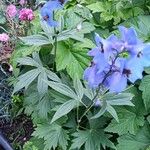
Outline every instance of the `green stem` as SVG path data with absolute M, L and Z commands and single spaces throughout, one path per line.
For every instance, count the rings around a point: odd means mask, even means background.
M 56 28 L 54 28 L 55 35 L 54 38 L 54 57 L 53 70 L 55 73 L 56 69 L 56 61 L 57 47 L 57 35 L 56 31 L 57 33 Z
M 93 99 L 92 98 L 91 103 L 87 109 L 83 114 L 78 121 L 78 127 L 79 125 L 79 124 L 84 116 L 87 114 L 94 105 L 95 103 L 95 101 L 99 93 L 99 92 L 101 85 L 102 84 L 100 84 Z

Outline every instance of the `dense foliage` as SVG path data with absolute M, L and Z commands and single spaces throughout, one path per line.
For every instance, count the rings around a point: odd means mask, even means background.
M 60 150 L 76 149 L 83 150 L 111 150 L 115 149 L 120 150 L 146 150 L 150 149 L 150 71 L 150 28 L 149 24 L 150 20 L 150 0 L 144 0 L 55 0 L 45 1 L 41 0 L 33 1 L 14 1 L 12 3 L 5 1 L 0 2 L 0 21 L 1 43 L 0 62 L 9 61 L 13 68 L 13 76 L 9 79 L 10 83 L 14 88 L 12 95 L 12 104 L 11 109 L 16 115 L 23 113 L 31 117 L 35 129 L 30 140 L 23 146 L 23 150 L 49 150 L 53 149 Z M 6 8 L 11 11 L 5 12 Z

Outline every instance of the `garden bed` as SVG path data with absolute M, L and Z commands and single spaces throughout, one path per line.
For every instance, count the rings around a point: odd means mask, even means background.
M 30 1 L 26 0 L 12 0 L 11 2 L 6 0 L 1 0 L 0 3 L 0 130 L 15 150 L 119 150 L 150 150 L 150 25 L 150 0 L 145 0 L 79 0 L 34 0 Z

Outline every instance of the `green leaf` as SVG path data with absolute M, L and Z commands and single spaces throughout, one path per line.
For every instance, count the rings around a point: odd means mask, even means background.
M 14 93 L 25 87 L 26 88 L 36 79 L 40 72 L 39 69 L 33 69 L 24 74 L 18 77 L 18 81 L 19 80 L 16 84 L 14 88 L 13 94 Z
M 76 13 L 83 18 L 89 20 L 92 18 L 92 15 L 89 9 L 86 7 L 82 5 L 81 6 L 81 7 L 77 5 L 74 7 L 74 12 Z
M 144 103 L 146 110 L 150 110 L 150 91 L 149 93 L 150 85 L 150 75 L 145 75 L 147 76 L 143 76 L 145 77 L 143 78 L 141 83 L 139 87 L 139 88 L 142 92 L 142 97 L 144 101 Z
M 44 149 L 44 143 L 43 145 L 44 141 L 43 139 L 40 139 L 32 137 L 32 138 L 23 145 L 23 150 L 39 150 Z
M 141 94 L 139 90 L 138 91 L 136 87 L 130 87 L 126 92 L 130 92 L 130 93 L 135 95 L 132 101 L 135 106 L 133 107 L 128 106 L 121 108 L 117 108 L 116 110 L 118 115 L 119 121 L 118 123 L 113 119 L 110 124 L 109 124 L 105 130 L 105 131 L 109 132 L 118 133 L 120 135 L 122 135 L 128 133 L 128 132 L 132 134 L 136 134 L 139 128 L 144 125 L 144 119 L 145 111 L 143 103 Z
M 132 27 L 133 25 L 136 30 L 139 36 L 146 41 L 149 41 L 150 37 L 150 29 L 149 25 L 150 19 L 150 15 L 141 15 L 143 16 L 138 16 L 136 20 L 137 21 L 134 21 L 135 19 L 132 21 L 130 25 L 131 25 Z
M 1 10 L 0 13 L 0 24 L 5 24 L 6 23 L 6 19 L 3 12 Z
M 38 113 L 41 119 L 42 118 L 47 119 L 48 117 L 48 113 L 50 112 L 51 108 L 51 102 L 52 98 L 50 94 L 48 93 L 44 94 L 44 98 L 43 96 L 41 100 L 40 98 L 41 96 L 38 92 L 39 97 L 38 98 L 38 102 L 39 103 L 35 104 L 38 111 Z M 32 99 L 31 100 L 32 102 Z
M 115 110 L 111 105 L 107 104 L 107 110 L 113 117 L 118 123 L 119 121 L 118 116 Z
M 67 96 L 73 99 L 78 99 L 77 95 L 75 93 L 71 88 L 64 84 L 56 82 L 50 81 L 46 81 L 47 84 L 52 88 L 58 92 Z
M 91 10 L 92 10 L 93 13 L 100 12 L 106 11 L 105 10 L 103 3 L 104 2 L 98 2 L 91 4 L 86 7 L 89 8 Z
M 54 28 L 48 25 L 47 22 L 43 21 L 39 22 L 41 23 L 41 26 L 44 32 L 48 38 L 52 41 L 53 41 L 52 35 L 53 37 L 55 33 L 54 32 Z
M 80 22 L 75 28 L 71 29 L 65 30 L 58 34 L 57 39 L 59 41 L 61 41 L 66 40 L 70 38 L 75 40 L 78 41 L 84 42 L 84 34 L 89 33 L 93 31 L 94 31 L 95 27 L 93 26 L 94 25 L 88 22 Z M 81 27 L 81 29 L 78 29 L 79 24 Z
M 128 132 L 132 134 L 136 134 L 136 133 L 140 126 L 142 126 L 144 123 L 144 118 L 140 116 L 138 116 L 134 113 L 128 110 L 122 108 L 118 111 L 117 112 L 119 120 L 119 124 L 118 122 L 115 122 L 117 121 L 113 119 L 109 125 L 109 126 L 104 130 L 108 132 L 119 133 L 117 134 L 122 135 L 128 133 Z
M 38 92 L 36 86 L 36 84 L 32 84 L 25 92 L 24 101 L 23 100 L 23 105 L 25 109 L 25 113 L 32 116 L 33 122 L 36 122 L 36 124 L 38 123 L 37 120 L 44 119 L 48 120 L 48 114 L 53 107 L 52 105 L 53 103 L 54 98 L 52 96 L 50 92 L 45 93 L 43 97 L 41 97 L 41 96 Z
M 134 106 L 132 102 L 131 104 L 131 99 L 133 98 L 133 94 L 127 93 L 113 94 L 115 93 L 108 93 L 99 98 L 101 100 L 102 104 L 102 106 L 100 110 L 97 114 L 92 117 L 92 119 L 93 119 L 97 118 L 101 116 L 107 111 L 118 121 L 119 121 L 117 115 L 116 111 L 115 110 L 112 106 L 115 105 L 125 105 Z
M 58 71 L 61 70 L 66 69 L 69 75 L 73 78 L 77 77 L 82 78 L 83 74 L 83 72 L 88 65 L 89 61 L 89 57 L 87 55 L 87 50 L 85 49 L 78 48 L 78 45 L 67 45 L 67 44 L 63 42 L 59 42 L 61 43 L 58 43 L 58 46 L 56 60 L 56 66 Z
M 130 134 L 127 134 L 122 136 L 118 138 L 118 142 L 119 144 L 117 145 L 117 149 L 120 150 L 144 150 L 150 146 L 150 126 L 146 124 L 135 136 Z
M 44 81 L 47 81 L 48 80 L 46 72 L 44 70 L 43 71 L 41 70 L 41 72 L 38 77 L 37 89 L 38 89 L 38 91 L 41 96 L 43 96 L 48 91 L 48 85 L 47 84 L 46 85 Z M 43 81 L 43 80 L 45 80 Z
M 44 36 L 40 35 L 33 35 L 25 37 L 20 37 L 20 38 L 25 44 L 30 45 L 40 46 L 43 45 L 53 43 L 51 40 Z
M 77 106 L 77 101 L 75 100 L 70 100 L 66 102 L 60 106 L 54 115 L 51 121 L 51 123 L 52 123 L 61 117 L 67 114 L 74 108 Z
M 22 58 L 18 58 L 17 61 L 20 65 L 27 65 L 32 66 L 39 67 L 39 63 L 35 61 L 35 60 L 30 57 L 24 57 Z
M 99 129 L 94 130 L 90 129 L 92 130 L 85 130 L 87 131 L 80 130 L 72 135 L 76 138 L 74 139 L 73 140 L 73 144 L 72 144 L 70 149 L 79 149 L 84 145 L 85 150 L 98 150 L 102 147 L 101 146 L 105 149 L 106 149 L 106 146 L 115 149 L 115 147 L 113 143 L 108 139 L 107 135 L 105 135 L 104 131 Z
M 84 89 L 82 83 L 78 77 L 73 80 L 74 84 L 74 86 L 77 96 L 78 94 L 79 100 L 81 100 L 84 94 Z
M 19 88 L 19 90 L 24 87 L 24 84 L 26 83 L 23 84 L 22 82 L 24 81 L 20 81 L 21 79 L 24 80 L 28 80 L 26 81 L 24 82 L 29 82 L 26 86 L 32 82 L 33 81 L 32 79 L 30 83 L 30 79 L 34 78 L 32 76 L 37 72 L 38 72 L 35 78 L 38 76 L 37 88 L 41 98 L 48 90 L 48 85 L 44 83 L 48 80 L 48 78 L 52 80 L 52 81 L 61 82 L 61 81 L 57 75 L 51 71 L 43 67 L 43 65 L 38 53 L 34 53 L 32 54 L 33 58 L 28 57 L 20 58 L 17 60 L 20 65 L 27 65 L 36 67 L 38 68 L 30 71 L 29 71 L 23 75 L 22 75 L 18 77 L 19 81 L 16 85 L 17 87 L 14 88 Z M 31 73 L 31 76 L 32 78 L 27 79 L 30 75 L 30 72 L 34 74 L 32 75 Z M 33 71 L 36 70 L 36 72 Z M 15 92 L 17 92 L 16 90 Z
M 35 130 L 33 134 L 35 136 L 39 138 L 44 138 L 45 142 L 44 141 L 45 146 L 44 150 L 56 149 L 57 145 L 58 146 L 64 150 L 68 149 L 67 148 L 69 138 L 68 133 L 67 131 L 63 129 L 60 125 L 56 124 L 39 124 Z
M 108 102 L 104 101 L 102 102 L 102 106 L 99 112 L 90 119 L 95 119 L 100 117 L 106 112 L 107 108 L 107 103 Z
M 108 93 L 104 95 L 104 97 L 103 95 L 101 99 L 104 100 L 106 100 L 108 104 L 113 105 L 125 105 L 134 106 L 132 102 L 131 101 L 134 96 L 133 94 L 129 93 L 124 93 L 116 94 Z
M 48 78 L 52 80 L 57 82 L 61 82 L 60 78 L 53 72 L 47 69 L 45 71 L 47 75 Z

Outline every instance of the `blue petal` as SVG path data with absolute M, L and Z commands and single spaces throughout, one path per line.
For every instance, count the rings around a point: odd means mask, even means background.
M 133 83 L 138 79 L 142 79 L 142 73 L 144 69 L 144 68 L 141 62 L 141 59 L 137 57 L 132 57 L 134 58 L 131 58 L 127 61 L 125 65 L 125 69 L 127 69 L 131 71 L 131 75 L 130 73 L 128 79 Z
M 48 24 L 48 25 L 56 27 L 57 25 L 58 27 L 58 23 L 54 20 L 53 13 L 54 11 L 58 9 L 63 8 L 61 4 L 58 0 L 54 0 L 56 1 L 48 1 L 41 9 L 41 14 L 42 18 L 47 17 L 47 20 L 42 19 L 44 20 L 42 21 L 46 21 Z
M 84 78 L 87 82 L 88 80 L 88 85 L 92 88 L 97 88 L 98 86 L 102 81 L 104 77 L 104 75 L 102 74 L 98 74 L 97 72 L 97 68 L 95 65 L 91 67 L 88 67 L 84 72 Z
M 110 92 L 118 92 L 116 93 L 121 92 L 126 88 L 127 84 L 127 78 L 119 72 L 116 72 L 112 74 L 109 80 L 109 86 Z
M 96 44 L 98 47 L 102 45 L 100 44 L 102 44 L 104 39 L 100 37 L 96 32 L 95 34 L 95 40 Z
M 51 11 L 55 11 L 54 10 L 62 8 L 62 7 L 61 3 L 57 0 L 53 1 L 49 1 L 46 3 L 45 4 L 43 7 L 44 8 L 48 8 L 50 12 Z
M 130 27 L 132 28 L 127 28 L 123 26 L 119 26 L 119 30 L 121 33 L 122 40 L 128 44 L 129 45 L 135 45 L 139 43 L 139 41 L 137 37 L 137 34 L 134 28 Z
M 145 45 L 145 46 L 142 51 L 141 60 L 141 62 L 144 67 L 149 67 L 150 65 L 150 45 Z
M 94 64 L 98 65 L 97 66 L 98 72 L 99 73 L 103 72 L 105 68 L 109 65 L 106 59 L 105 58 L 103 53 L 100 53 L 94 57 L 93 60 Z
M 101 54 L 101 49 L 98 47 L 96 47 L 94 48 L 88 52 L 89 57 L 90 56 L 94 56 L 99 55 L 100 52 Z

